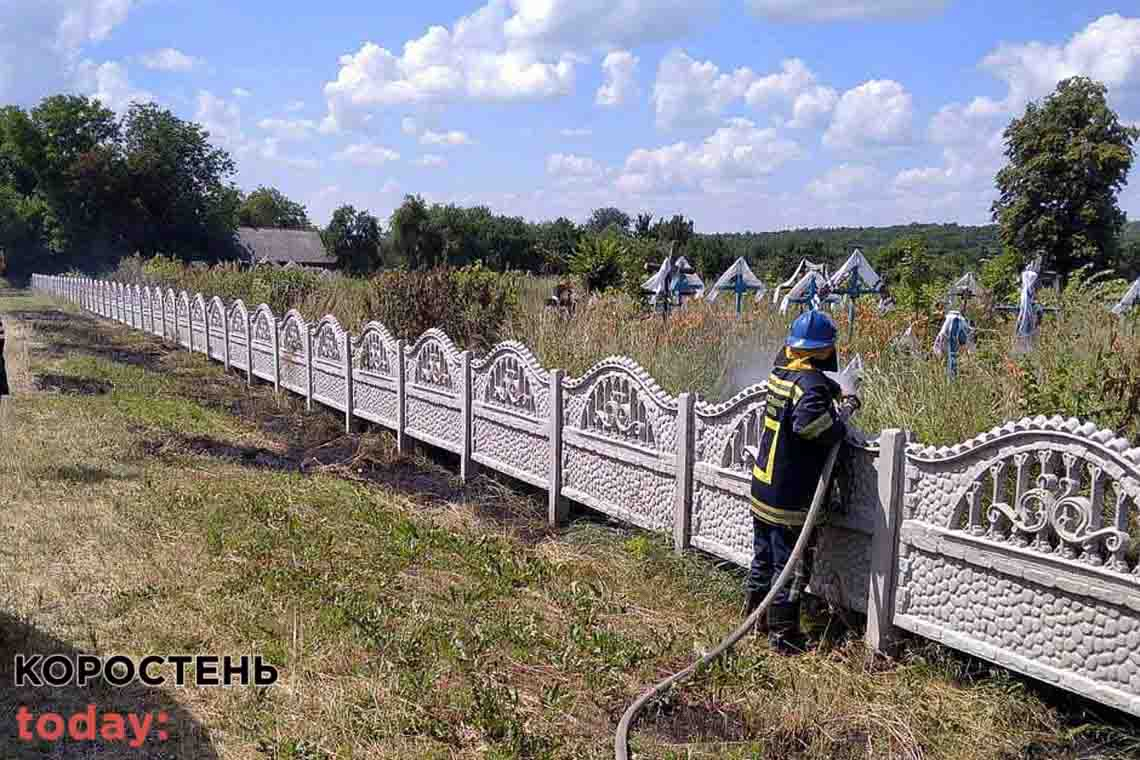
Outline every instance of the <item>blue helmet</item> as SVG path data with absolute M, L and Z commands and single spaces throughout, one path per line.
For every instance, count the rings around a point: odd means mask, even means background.
M 793 323 L 785 345 L 797 349 L 817 349 L 834 346 L 838 330 L 833 320 L 826 313 L 816 310 L 812 310 L 802 313 Z

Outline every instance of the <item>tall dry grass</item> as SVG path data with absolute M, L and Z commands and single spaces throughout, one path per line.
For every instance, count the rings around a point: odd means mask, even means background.
M 383 322 L 400 337 L 412 340 L 429 327 L 442 327 L 460 346 L 482 353 L 499 340 L 514 339 L 528 346 L 545 366 L 578 375 L 607 356 L 628 356 L 639 362 L 668 393 L 694 392 L 709 402 L 723 401 L 750 384 L 763 381 L 796 313 L 781 315 L 770 299 L 748 300 L 744 314 L 736 315 L 731 297 L 710 304 L 695 298 L 664 320 L 619 292 L 582 298 L 572 318 L 545 307 L 557 279 L 495 274 L 481 269 L 420 274 L 389 272 L 370 278 L 325 278 L 306 272 L 244 272 L 224 267 L 196 270 L 164 263 L 127 262 L 122 277 L 159 279 L 165 284 L 252 303 L 268 302 L 278 314 L 296 307 L 311 321 L 331 312 L 353 332 L 372 318 Z M 1062 309 L 1046 317 L 1033 351 L 1019 351 L 1012 316 L 1000 314 L 984 301 L 970 305 L 966 313 L 977 329 L 976 347 L 960 356 L 957 378 L 946 377 L 945 359 L 932 356 L 931 347 L 942 320 L 940 309 L 916 314 L 900 308 L 881 316 L 870 298 L 858 302 L 854 336 L 849 342 L 847 309 L 836 309 L 842 362 L 861 355 L 865 366 L 864 403 L 859 425 L 872 434 L 886 427 L 905 427 L 925 442 L 947 444 L 964 440 L 1010 419 L 1041 414 L 1077 416 L 1140 440 L 1140 344 L 1135 315 L 1122 321 L 1107 312 L 1127 284 L 1078 272 L 1061 295 L 1043 290 L 1041 299 Z M 918 340 L 919 351 L 913 355 L 891 344 L 909 326 Z

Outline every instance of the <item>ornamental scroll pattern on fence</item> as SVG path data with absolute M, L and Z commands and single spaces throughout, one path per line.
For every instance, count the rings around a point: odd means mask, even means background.
M 484 357 L 472 363 L 473 428 L 472 457 L 476 462 L 536 486 L 544 487 L 549 483 L 552 454 L 548 430 L 551 419 L 551 377 L 525 345 L 514 342 L 499 344 Z
M 1109 432 L 1075 420 L 1037 418 L 1009 423 L 957 446 L 936 448 L 906 443 L 903 431 L 887 430 L 876 440 L 847 443 L 833 479 L 827 521 L 819 528 L 810 591 L 867 615 L 867 643 L 883 649 L 895 628 L 912 632 L 1140 716 L 1140 450 Z M 193 304 L 209 304 L 194 332 L 194 349 L 263 380 L 345 413 L 346 427 L 357 417 L 394 429 L 401 450 L 411 437 L 458 453 L 464 479 L 482 465 L 548 490 L 551 520 L 563 520 L 570 499 L 647 530 L 672 533 L 677 549 L 691 547 L 744 566 L 751 558 L 750 449 L 758 442 L 767 387 L 752 385 L 721 405 L 667 394 L 633 360 L 610 357 L 574 380 L 543 367 L 524 345 L 504 342 L 477 359 L 457 348 L 444 333 L 431 329 L 408 347 L 375 321 L 352 337 L 330 316 L 310 325 L 295 311 L 278 321 L 265 303 L 249 312 L 245 304 L 156 289 L 150 299 L 151 331 L 190 348 Z M 36 276 L 34 286 L 127 324 L 138 297 L 120 283 Z M 148 328 L 145 305 L 135 323 Z
M 598 363 L 580 378 L 564 382 L 563 496 L 647 530 L 672 532 L 677 483 L 676 474 L 678 400 L 663 391 L 644 369 L 634 361 L 623 357 L 611 357 Z
M 894 622 L 897 626 L 1135 714 L 1140 714 L 1140 527 L 1140 450 L 1111 432 L 1074 419 L 1036 417 L 1001 426 L 958 446 L 937 448 L 913 444 L 907 449 L 905 513 L 901 528 Z
M 405 426 L 408 435 L 436 446 L 462 455 L 465 429 L 463 422 L 463 357 L 447 335 L 436 329 L 426 331 L 414 344 L 407 348 L 405 360 Z

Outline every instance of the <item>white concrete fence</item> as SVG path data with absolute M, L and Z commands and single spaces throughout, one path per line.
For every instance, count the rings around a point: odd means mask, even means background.
M 810 591 L 867 616 L 867 645 L 886 651 L 896 629 L 907 630 L 1140 717 L 1140 450 L 1110 431 L 1072 419 L 1038 417 L 1011 422 L 954 447 L 925 447 L 898 430 L 884 431 L 875 441 L 847 446 L 827 525 L 820 529 Z M 693 547 L 745 567 L 751 557 L 750 474 L 744 448 L 757 443 L 767 386 L 752 385 L 721 405 L 706 404 L 689 393 L 669 396 L 634 360 L 610 357 L 573 380 L 543 367 L 523 344 L 502 343 L 480 357 L 458 350 L 443 332 L 431 329 L 409 346 L 374 321 L 353 337 L 330 315 L 310 325 L 294 310 L 278 320 L 266 304 L 249 311 L 244 303 L 93 279 L 35 275 L 32 287 L 206 356 L 260 380 L 341 412 L 348 429 L 354 417 L 390 428 L 403 451 L 411 438 L 459 454 L 464 480 L 483 466 L 547 490 L 550 522 L 562 522 L 574 501 L 643 529 L 672 535 L 677 551 Z

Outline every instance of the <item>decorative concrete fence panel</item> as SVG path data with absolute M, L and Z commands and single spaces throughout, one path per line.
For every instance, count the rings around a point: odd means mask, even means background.
M 228 347 L 229 342 L 227 331 L 226 308 L 220 297 L 214 296 L 208 302 L 206 312 L 206 331 L 208 342 L 208 354 L 210 358 L 229 366 Z
M 201 293 L 197 293 L 192 297 L 191 306 L 191 351 L 209 355 L 208 347 L 209 339 L 206 322 L 206 304 L 205 299 Z
M 1140 570 L 1137 563 L 1140 534 L 1140 450 L 1109 431 L 1071 419 L 1040 417 L 1011 422 L 960 445 L 940 448 L 909 445 L 906 454 L 905 520 L 901 524 L 894 622 L 898 627 L 1138 715 L 1140 711 Z
M 405 348 L 405 433 L 429 444 L 463 455 L 464 451 L 464 396 L 469 389 L 464 380 L 464 359 L 449 338 L 440 330 L 432 329 L 425 332 L 412 346 Z
M 614 357 L 601 361 L 580 378 L 564 381 L 562 496 L 650 531 L 672 532 L 674 524 L 674 502 L 678 494 L 678 481 L 676 477 L 678 400 L 663 391 L 641 366 L 629 359 Z
M 164 334 L 164 310 L 161 291 L 157 286 L 144 288 L 144 294 L 148 301 L 151 316 L 150 325 L 150 333 L 161 338 Z
M 346 414 L 346 426 L 351 424 L 350 374 L 351 370 L 351 353 L 350 337 L 334 316 L 326 315 L 312 329 L 312 399 Z
M 725 403 L 714 405 L 698 402 L 695 407 L 695 427 L 694 488 L 691 524 L 691 545 L 742 566 L 748 566 L 752 557 L 752 537 L 753 529 L 750 506 L 752 458 L 746 451 L 758 445 L 767 397 L 767 384 L 757 384 L 749 387 Z
M 304 397 L 311 403 L 310 351 L 310 333 L 308 324 L 297 310 L 289 310 L 281 321 L 279 329 L 279 350 L 280 356 L 279 369 L 280 385 Z
M 548 487 L 550 483 L 550 464 L 553 458 L 551 442 L 551 376 L 528 349 L 520 343 L 510 342 L 497 345 L 484 357 L 472 362 L 472 393 L 473 435 L 471 456 L 477 463 L 539 487 Z
M 131 287 L 126 283 L 120 284 L 121 304 L 121 322 L 127 326 L 134 327 L 134 314 L 133 295 Z
M 166 340 L 176 343 L 180 343 L 180 334 L 178 324 L 178 303 L 179 299 L 172 288 L 168 288 L 165 292 L 163 300 L 164 314 L 164 327 Z
M 123 322 L 123 301 L 121 284 L 117 282 L 111 283 L 112 293 L 112 319 L 118 322 Z
M 279 368 L 280 364 L 280 355 L 278 351 L 278 334 L 276 318 L 268 305 L 262 304 L 256 308 L 251 320 L 252 339 L 251 337 L 252 350 L 251 355 L 253 375 L 274 384 L 275 388 L 279 388 L 280 382 Z
M 192 351 L 191 304 L 190 298 L 186 291 L 180 291 L 177 298 L 176 305 L 176 322 L 178 333 L 178 343 L 184 347 Z
M 134 303 L 136 307 L 137 318 L 135 328 L 149 333 L 150 328 L 149 299 L 148 294 L 145 293 L 141 285 L 132 285 Z
M 373 321 L 366 324 L 358 340 L 353 341 L 351 374 L 352 384 L 353 414 L 363 419 L 398 431 L 402 427 L 403 347 L 381 323 Z
M 249 317 L 247 308 L 242 300 L 238 299 L 230 307 L 228 313 L 228 328 L 227 332 L 229 341 L 228 358 L 230 366 L 237 367 L 247 373 L 247 378 L 251 378 L 251 353 L 252 349 L 249 337 Z

